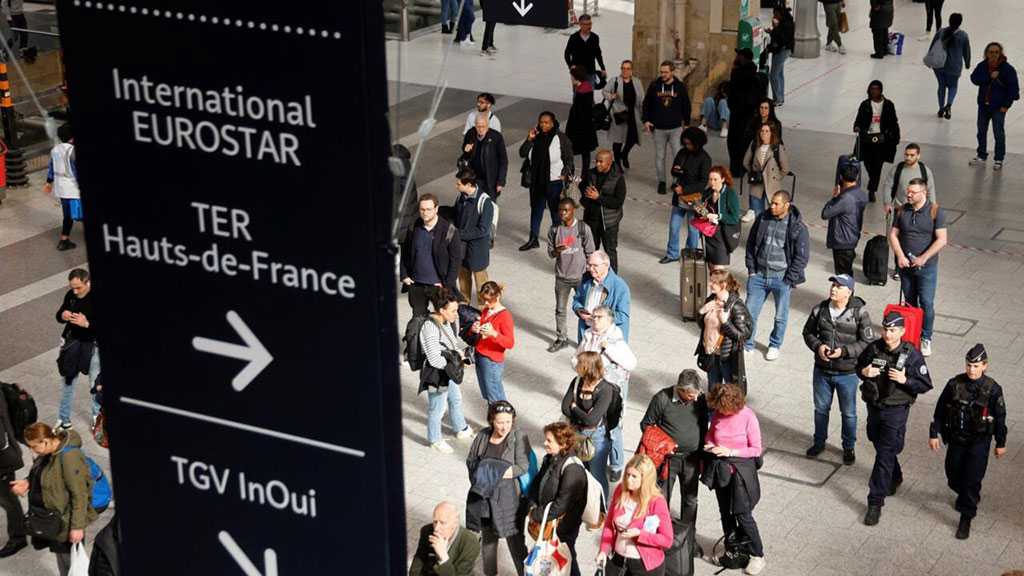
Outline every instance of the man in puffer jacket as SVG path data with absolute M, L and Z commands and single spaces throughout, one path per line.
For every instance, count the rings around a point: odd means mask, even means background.
M 853 296 L 854 281 L 851 276 L 843 274 L 831 277 L 830 297 L 813 308 L 803 330 L 804 341 L 814 353 L 813 390 L 815 431 L 813 445 L 805 452 L 810 459 L 816 457 L 825 450 L 833 391 L 838 395 L 842 421 L 843 464 L 850 465 L 855 462 L 855 447 L 857 424 L 856 408 L 859 379 L 856 373 L 856 362 L 862 351 L 876 338 L 865 302 L 861 298 Z

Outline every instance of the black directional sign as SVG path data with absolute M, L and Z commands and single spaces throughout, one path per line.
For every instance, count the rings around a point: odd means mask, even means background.
M 390 188 L 382 5 L 379 1 L 311 2 L 283 11 L 274 3 L 183 0 L 58 1 L 95 297 L 118 511 L 123 524 L 125 573 L 152 575 L 303 576 L 313 574 L 399 574 L 405 571 L 405 538 L 393 253 L 389 253 Z
M 564 0 L 486 0 L 485 9 L 488 20 L 506 24 L 525 25 L 554 28 L 568 28 L 568 13 Z

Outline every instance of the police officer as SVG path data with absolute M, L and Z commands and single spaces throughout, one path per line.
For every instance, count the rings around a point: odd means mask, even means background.
M 994 435 L 996 443 L 994 451 L 996 458 L 1001 458 L 1006 452 L 1007 433 L 1005 399 L 1000 385 L 987 375 L 988 360 L 985 348 L 979 343 L 967 352 L 965 372 L 948 381 L 938 400 L 930 430 L 929 446 L 934 452 L 940 449 L 939 434 L 947 445 L 945 468 L 949 487 L 957 494 L 955 506 L 961 515 L 956 535 L 956 539 L 968 539 L 971 522 L 977 511 L 983 479 L 987 468 L 989 448 Z
M 929 391 L 932 387 L 931 379 L 923 357 L 911 344 L 901 341 L 905 331 L 904 319 L 898 312 L 890 312 L 883 319 L 882 338 L 871 343 L 858 357 L 857 372 L 862 378 L 861 392 L 868 409 L 866 432 L 869 440 L 874 444 L 876 455 L 869 483 L 868 507 L 864 520 L 865 525 L 872 526 L 878 523 L 885 497 L 894 495 L 904 480 L 897 457 L 903 448 L 909 410 L 917 395 Z

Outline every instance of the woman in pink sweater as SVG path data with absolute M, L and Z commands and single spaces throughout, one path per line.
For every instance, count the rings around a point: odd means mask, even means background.
M 761 433 L 756 415 L 745 403 L 745 395 L 741 388 L 733 384 L 723 384 L 712 389 L 708 396 L 708 404 L 713 413 L 704 449 L 717 457 L 706 465 L 701 480 L 716 492 L 726 543 L 750 540 L 746 547 L 751 558 L 744 573 L 753 575 L 760 574 L 765 566 L 763 546 L 752 512 L 760 497 L 760 491 L 757 473 L 762 452 Z
M 668 505 L 657 486 L 657 471 L 651 459 L 645 455 L 635 455 L 626 466 L 622 483 L 616 488 L 606 518 L 596 563 L 605 566 L 606 576 L 638 576 L 642 575 L 661 576 L 665 573 L 665 551 L 673 544 L 673 529 Z

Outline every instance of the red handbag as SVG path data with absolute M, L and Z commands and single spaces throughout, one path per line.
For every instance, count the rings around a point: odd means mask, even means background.
M 652 425 L 645 428 L 639 445 L 636 451 L 637 454 L 643 454 L 649 456 L 657 469 L 661 470 L 659 476 L 663 480 L 668 478 L 668 466 L 662 467 L 668 457 L 672 455 L 676 450 L 677 444 L 663 429 L 656 425 Z
M 715 235 L 719 226 L 713 223 L 705 217 L 699 217 L 691 220 L 690 225 L 698 230 L 704 237 L 711 237 Z

